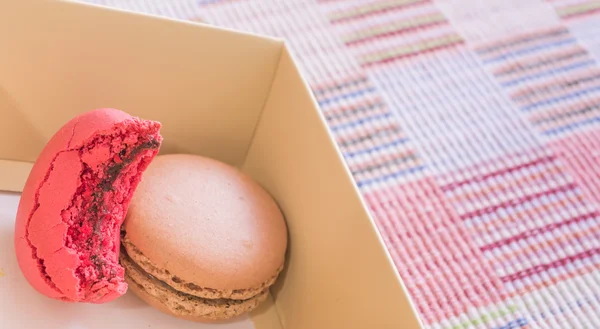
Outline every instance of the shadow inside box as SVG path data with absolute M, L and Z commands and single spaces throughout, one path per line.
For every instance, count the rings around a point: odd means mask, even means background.
M 130 292 L 111 302 L 103 304 L 75 303 L 69 303 L 49 298 L 39 293 L 31 287 L 23 275 L 17 263 L 14 245 L 14 222 L 18 200 L 18 195 L 10 195 L 0 192 L 0 246 L 0 268 L 2 272 L 0 276 L 0 328 L 43 328 L 47 329 L 62 328 L 92 329 L 117 328 L 179 328 L 184 329 L 191 328 L 249 329 L 253 328 L 252 322 L 245 316 L 223 324 L 200 324 L 175 318 L 162 313 L 154 309 Z

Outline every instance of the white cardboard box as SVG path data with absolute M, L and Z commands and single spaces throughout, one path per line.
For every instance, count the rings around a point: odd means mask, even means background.
M 114 302 L 101 305 L 68 304 L 43 297 L 29 287 L 17 267 L 12 244 L 13 224 L 19 194 L 2 193 L 0 207 L 0 326 L 4 328 L 119 328 L 218 328 L 294 329 L 419 328 L 419 322 L 407 295 L 314 100 L 283 41 L 186 22 L 175 21 L 69 2 L 33 0 L 2 0 L 0 6 L 0 190 L 19 192 L 35 159 L 45 143 L 60 126 L 78 113 L 96 108 L 113 107 L 137 116 L 162 122 L 164 141 L 161 153 L 194 153 L 212 157 L 237 166 L 252 176 L 274 196 L 285 214 L 289 229 L 290 241 L 287 264 L 277 284 L 271 291 L 272 298 L 248 318 L 224 325 L 201 325 L 172 318 L 155 311 L 130 294 Z

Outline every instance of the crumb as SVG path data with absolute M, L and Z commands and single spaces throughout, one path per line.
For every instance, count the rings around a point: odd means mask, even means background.
M 2 268 L 0 268 L 0 277 L 4 277 L 5 275 L 5 274 Z
M 244 240 L 242 241 L 242 245 L 248 249 L 252 249 L 253 245 L 252 241 Z

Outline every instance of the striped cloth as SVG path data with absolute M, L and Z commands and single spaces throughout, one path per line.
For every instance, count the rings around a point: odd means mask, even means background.
M 394 261 L 427 329 L 492 328 L 600 328 L 600 99 L 600 0 L 171 0 L 94 0 L 95 3 L 286 38 L 295 54 L 374 218 Z

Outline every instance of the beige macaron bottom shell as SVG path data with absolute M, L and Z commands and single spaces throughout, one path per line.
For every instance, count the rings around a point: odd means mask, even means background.
M 184 281 L 166 270 L 158 267 L 149 260 L 129 239 L 126 234 L 121 240 L 122 245 L 125 249 L 130 259 L 144 271 L 178 291 L 187 294 L 202 298 L 213 299 L 225 298 L 239 300 L 249 299 L 261 293 L 272 285 L 276 280 L 283 267 L 283 265 L 266 281 L 255 287 L 251 287 L 244 289 L 229 290 L 223 289 L 212 289 L 208 287 L 201 287 L 193 283 Z
M 222 299 L 206 299 L 186 294 L 178 291 L 170 287 L 165 283 L 144 273 L 130 258 L 122 253 L 120 260 L 126 271 L 125 279 L 132 291 L 149 305 L 167 314 L 180 318 L 192 321 L 201 322 L 219 322 L 226 319 L 230 319 L 251 311 L 267 298 L 268 290 L 265 290 L 259 294 L 249 299 L 244 300 Z

